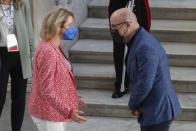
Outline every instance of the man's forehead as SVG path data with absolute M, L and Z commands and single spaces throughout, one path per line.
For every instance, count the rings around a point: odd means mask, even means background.
M 122 18 L 121 20 L 120 17 L 113 16 L 115 17 L 111 17 L 110 21 L 112 24 L 116 24 L 120 22 L 122 22 Z

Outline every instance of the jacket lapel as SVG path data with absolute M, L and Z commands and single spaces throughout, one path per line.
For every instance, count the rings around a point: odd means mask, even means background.
M 133 74 L 134 76 L 134 71 L 136 67 L 136 55 L 135 57 L 136 53 L 136 49 L 140 43 L 139 44 L 140 34 L 143 30 L 143 28 L 139 28 L 135 35 L 132 39 L 132 41 L 131 39 L 127 45 L 128 47 L 127 65 L 127 72 L 131 73 L 129 75 L 130 79 L 132 76 Z
M 49 41 L 50 45 L 55 49 L 56 52 L 59 56 L 61 60 L 61 61 L 67 69 L 69 71 L 69 74 L 70 74 L 73 80 L 75 81 L 75 78 L 74 78 L 72 70 L 68 66 L 65 61 L 64 56 L 66 57 L 67 60 L 70 62 L 71 66 L 73 65 L 71 64 L 70 60 L 67 58 L 67 56 L 64 54 L 64 51 L 63 54 L 60 51 L 53 42 Z M 73 69 L 73 66 L 72 69 Z M 64 55 L 64 56 L 63 55 Z
M 73 68 L 72 64 L 70 60 L 65 54 L 62 48 L 60 46 L 61 53 L 62 51 L 61 55 L 63 55 L 67 60 L 70 64 L 71 66 L 71 70 L 73 74 Z M 67 65 L 67 64 L 66 63 L 66 65 Z

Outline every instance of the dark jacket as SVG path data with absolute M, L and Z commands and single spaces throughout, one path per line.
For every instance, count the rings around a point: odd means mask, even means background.
M 146 30 L 150 32 L 151 20 L 150 16 L 150 12 L 148 0 L 135 0 L 135 6 L 133 10 L 133 11 L 136 15 L 138 22 L 140 25 L 141 26 L 145 28 Z M 126 7 L 129 1 L 130 0 L 110 0 L 109 3 L 108 9 L 109 19 L 111 15 L 114 11 L 115 11 L 121 8 L 122 8 Z
M 166 121 L 171 120 L 178 114 L 182 111 L 177 97 L 172 85 L 169 67 L 167 55 L 166 55 L 165 51 L 161 45 L 151 34 L 146 31 L 141 27 L 137 32 L 132 40 L 128 42 L 129 52 L 128 52 L 126 68 L 127 66 L 127 72 L 129 76 L 132 87 L 129 103 L 129 108 L 134 111 L 140 108 L 142 112 L 139 117 L 138 122 L 143 126 L 147 126 L 161 123 Z

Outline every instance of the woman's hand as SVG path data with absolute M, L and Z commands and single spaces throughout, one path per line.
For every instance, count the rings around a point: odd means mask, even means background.
M 76 110 L 74 110 L 71 115 L 71 119 L 75 122 L 80 123 L 86 123 L 87 121 L 87 119 L 81 116 L 80 115 L 80 114 L 84 114 L 84 112 Z

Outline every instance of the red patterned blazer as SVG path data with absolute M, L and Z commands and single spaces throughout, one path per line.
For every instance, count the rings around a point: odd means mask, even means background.
M 34 55 L 33 66 L 33 70 L 32 87 L 29 98 L 28 105 L 28 110 L 31 115 L 40 119 L 52 121 L 57 121 L 59 122 L 66 121 L 64 122 L 71 121 L 70 117 L 74 109 L 78 109 L 78 97 L 76 89 L 76 85 L 72 70 L 70 69 L 65 61 L 66 56 L 62 54 L 55 44 L 50 41 L 42 40 L 39 44 L 36 50 Z

